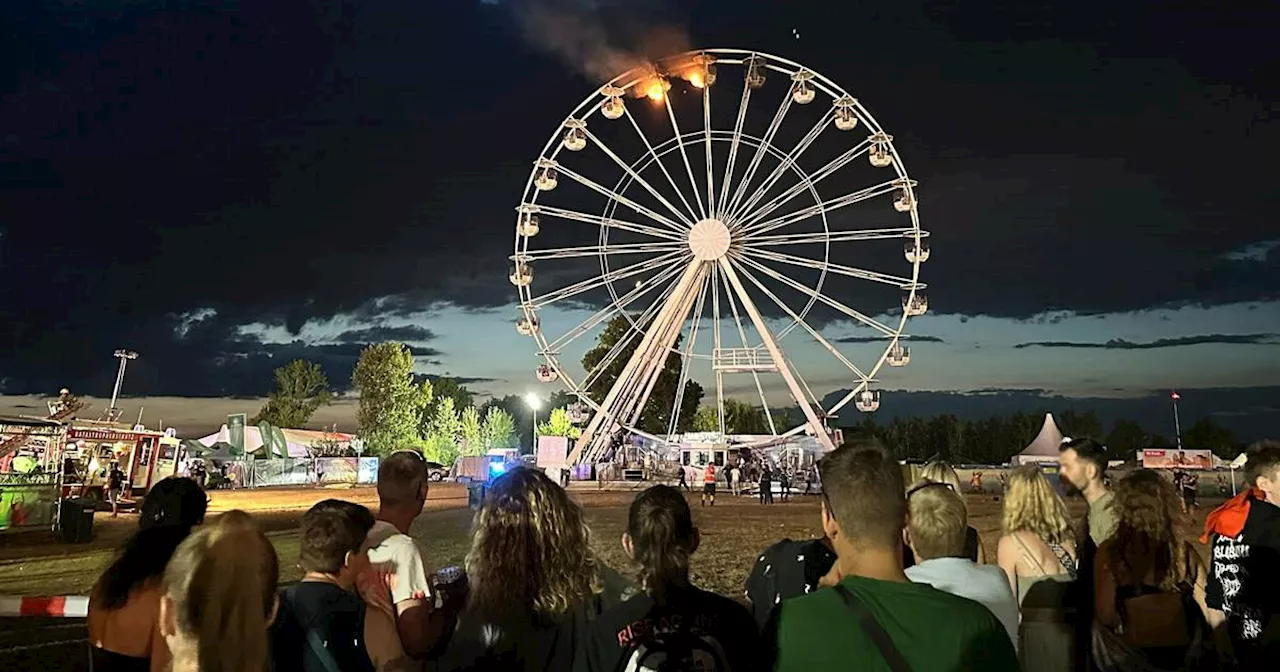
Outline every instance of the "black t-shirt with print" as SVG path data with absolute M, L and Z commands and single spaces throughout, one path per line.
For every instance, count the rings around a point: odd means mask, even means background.
M 278 614 L 271 627 L 271 641 L 274 672 L 330 672 L 334 664 L 343 672 L 373 672 L 375 668 L 365 648 L 364 637 L 365 604 L 359 596 L 330 583 L 303 581 L 281 592 Z
M 836 560 L 836 554 L 820 539 L 797 541 L 785 539 L 762 551 L 746 582 L 745 595 L 751 603 L 753 615 L 758 627 L 763 629 L 772 612 L 781 601 L 810 593 L 819 587 L 819 580 L 830 571 Z
M 724 667 L 713 668 L 713 672 L 748 672 L 759 669 L 763 663 L 760 633 L 749 612 L 741 605 L 725 597 L 695 588 L 690 588 L 671 595 L 660 605 L 647 594 L 641 593 L 602 614 L 591 626 L 582 652 L 575 667 L 575 672 L 613 672 L 626 669 L 631 656 L 642 655 L 645 648 L 654 648 L 664 638 L 669 642 L 676 641 L 673 635 L 693 639 L 699 651 L 723 663 Z
M 1241 534 L 1234 538 L 1214 534 L 1205 603 L 1211 608 L 1223 611 L 1228 615 L 1228 625 L 1232 641 L 1245 648 L 1264 646 L 1268 648 L 1280 646 L 1280 582 L 1280 507 L 1263 501 L 1253 500 Z

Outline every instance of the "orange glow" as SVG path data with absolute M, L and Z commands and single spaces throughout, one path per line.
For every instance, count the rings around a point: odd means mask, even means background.
M 661 80 L 656 80 L 647 86 L 646 92 L 646 96 L 655 102 L 659 102 L 663 100 L 665 93 L 664 87 Z
M 692 86 L 700 89 L 705 87 L 705 80 L 702 70 L 696 69 L 689 73 L 688 80 Z

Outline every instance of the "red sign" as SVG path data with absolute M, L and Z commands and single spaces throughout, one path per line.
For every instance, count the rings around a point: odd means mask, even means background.
M 72 428 L 69 432 L 69 438 L 75 440 L 82 440 L 137 442 L 141 436 L 135 433 L 95 429 L 82 429 Z
M 1163 469 L 1212 469 L 1212 453 L 1208 450 L 1176 450 L 1148 449 L 1143 451 L 1142 467 L 1146 468 Z

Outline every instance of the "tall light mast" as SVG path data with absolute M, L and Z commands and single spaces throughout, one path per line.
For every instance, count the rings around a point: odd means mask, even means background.
M 119 418 L 121 411 L 116 405 L 123 381 L 128 361 L 133 360 L 138 358 L 138 353 L 123 349 L 119 349 L 114 352 L 114 356 L 120 360 L 118 371 L 113 391 L 110 405 L 106 412 L 106 420 L 114 422 Z

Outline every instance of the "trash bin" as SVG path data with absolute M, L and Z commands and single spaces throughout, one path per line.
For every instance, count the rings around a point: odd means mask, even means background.
M 470 509 L 474 511 L 479 509 L 483 502 L 485 494 L 486 486 L 485 482 L 473 481 L 467 484 L 468 492 L 468 504 Z
M 67 498 L 60 501 L 59 524 L 62 540 L 67 543 L 89 543 L 92 539 L 93 533 L 94 515 L 96 511 L 95 503 L 91 500 L 80 498 Z

